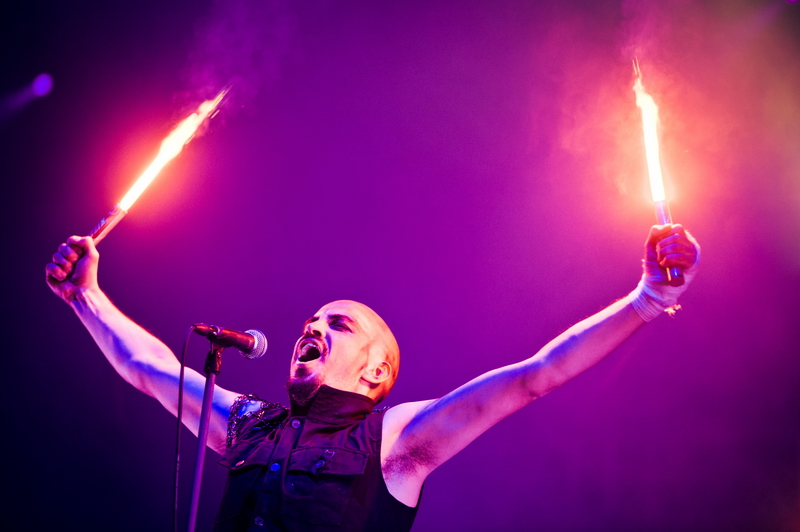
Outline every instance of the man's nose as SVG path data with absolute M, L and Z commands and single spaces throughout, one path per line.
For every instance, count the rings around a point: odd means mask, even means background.
M 314 336 L 318 337 L 322 336 L 322 332 L 315 328 L 315 323 L 308 323 L 306 326 L 306 332 L 305 330 L 306 335 L 310 336 Z

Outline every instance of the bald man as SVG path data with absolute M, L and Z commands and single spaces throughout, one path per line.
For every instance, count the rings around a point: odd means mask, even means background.
M 388 395 L 397 377 L 400 359 L 397 342 L 385 322 L 367 306 L 353 301 L 337 301 L 326 305 L 306 321 L 292 356 L 288 383 L 290 407 L 215 388 L 208 445 L 223 456 L 219 462 L 230 470 L 215 530 L 268 530 L 313 531 L 352 530 L 408 531 L 412 526 L 426 476 L 493 425 L 597 363 L 646 322 L 675 307 L 678 299 L 696 273 L 700 246 L 679 224 L 652 227 L 645 244 L 643 276 L 633 293 L 568 329 L 526 360 L 486 373 L 439 399 L 408 403 L 378 411 L 373 408 Z M 72 307 L 117 372 L 129 383 L 156 399 L 174 415 L 177 410 L 179 363 L 168 347 L 129 319 L 113 305 L 97 285 L 98 254 L 90 237 L 72 237 L 61 246 L 45 269 L 49 287 Z M 205 377 L 196 372 L 186 370 L 184 423 L 197 435 Z M 683 268 L 686 282 L 681 288 L 668 285 L 665 270 L 673 267 Z

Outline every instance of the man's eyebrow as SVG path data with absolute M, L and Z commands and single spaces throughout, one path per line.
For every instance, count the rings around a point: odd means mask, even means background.
M 319 317 L 317 316 L 313 316 L 305 321 L 303 325 L 303 329 L 304 329 L 311 323 L 315 322 L 319 320 Z
M 353 319 L 346 315 L 340 314 L 333 314 L 329 316 L 329 322 L 338 321 L 343 321 L 351 324 L 355 322 Z

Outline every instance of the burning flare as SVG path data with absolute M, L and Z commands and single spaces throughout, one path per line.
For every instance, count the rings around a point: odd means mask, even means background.
M 213 115 L 230 88 L 225 88 L 214 99 L 203 102 L 199 107 L 197 111 L 179 123 L 162 142 L 158 155 L 121 200 L 106 217 L 102 219 L 92 232 L 95 245 L 99 243 L 105 236 L 125 215 L 133 204 L 168 162 L 177 156 L 195 135 L 198 129 L 206 119 Z
M 636 97 L 636 105 L 641 109 L 646 155 L 651 192 L 658 223 L 662 225 L 673 224 L 668 204 L 666 200 L 660 163 L 657 128 L 658 124 L 658 107 L 651 96 L 644 91 L 638 60 L 634 59 L 633 65 L 637 79 L 633 87 Z M 671 267 L 666 270 L 668 282 L 671 286 L 681 286 L 684 282 L 683 272 L 677 267 Z
M 658 122 L 658 107 L 652 97 L 644 90 L 641 73 L 637 60 L 634 60 L 634 68 L 637 78 L 633 87 L 636 97 L 636 105 L 641 109 L 646 157 L 652 197 L 654 202 L 666 201 L 660 162 L 658 136 L 657 132 Z

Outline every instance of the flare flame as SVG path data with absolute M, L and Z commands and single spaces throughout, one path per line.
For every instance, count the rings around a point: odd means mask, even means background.
M 219 105 L 229 90 L 229 88 L 224 88 L 214 99 L 203 102 L 196 111 L 178 124 L 162 142 L 159 152 L 153 161 L 120 201 L 105 218 L 100 221 L 91 234 L 95 244 L 99 243 L 114 226 L 125 216 L 132 205 L 155 178 L 165 165 L 179 154 L 185 145 L 189 143 L 205 120 L 215 114 Z
M 177 156 L 186 144 L 193 138 L 201 124 L 214 112 L 228 91 L 228 89 L 224 89 L 214 99 L 203 102 L 199 107 L 197 111 L 179 123 L 166 138 L 162 141 L 159 153 L 155 159 L 139 178 L 119 203 L 120 208 L 127 211 L 168 162 Z
M 636 97 L 636 105 L 641 109 L 645 148 L 652 198 L 654 202 L 666 200 L 661 169 L 657 128 L 658 128 L 658 107 L 654 100 L 644 89 L 638 61 L 634 59 L 634 68 L 637 78 L 633 87 Z

